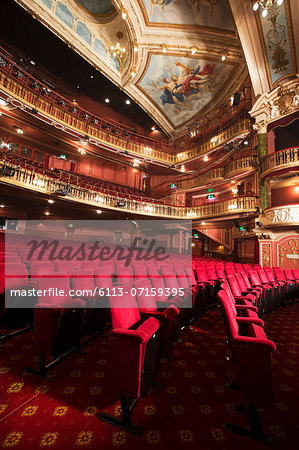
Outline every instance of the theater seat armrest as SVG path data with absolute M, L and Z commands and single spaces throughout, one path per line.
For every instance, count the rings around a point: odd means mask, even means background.
M 264 326 L 264 322 L 261 319 L 257 318 L 241 317 L 236 317 L 237 320 L 240 325 L 248 325 L 253 324 L 253 323 L 262 327 Z
M 176 306 L 172 304 L 163 312 L 166 314 L 169 319 L 173 319 L 177 317 L 179 315 L 180 311 Z
M 245 300 L 249 300 L 249 301 L 251 300 L 245 297 L 247 296 L 242 297 L 244 296 L 234 296 L 234 299 L 240 301 Z
M 163 322 L 167 317 L 165 313 L 161 311 L 140 311 L 140 315 L 142 319 L 147 319 L 151 317 L 153 317 L 160 321 L 161 322 Z
M 233 345 L 242 345 L 251 346 L 257 348 L 264 348 L 264 349 L 272 352 L 276 351 L 276 346 L 274 342 L 270 340 L 266 339 L 254 338 L 256 337 L 239 336 L 239 337 L 233 340 Z
M 236 305 L 236 309 L 239 310 L 250 310 L 256 312 L 258 311 L 258 308 L 254 306 L 246 305 Z
M 140 344 L 145 343 L 148 339 L 148 337 L 146 333 L 142 331 L 136 330 L 130 330 L 119 328 L 115 328 L 117 329 L 112 330 L 110 334 L 110 338 L 112 339 L 114 338 L 123 339 L 127 341 L 129 341 L 133 343 Z

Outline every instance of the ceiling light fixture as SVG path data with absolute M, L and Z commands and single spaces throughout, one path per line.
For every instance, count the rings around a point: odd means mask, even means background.
M 7 106 L 8 104 L 5 100 L 1 99 L 0 100 L 0 105 L 3 106 Z
M 136 44 L 134 47 L 134 52 L 137 53 L 138 51 L 138 47 Z
M 275 5 L 276 2 L 277 6 L 281 6 L 283 4 L 283 0 L 257 0 L 253 5 L 253 10 L 257 12 L 260 6 L 263 10 L 261 15 L 265 18 L 268 14 L 269 10 Z
M 54 202 L 54 200 L 50 199 L 49 198 L 48 203 L 53 204 Z
M 186 165 L 182 165 L 181 168 L 181 172 L 185 172 L 186 171 L 185 166 Z
M 23 130 L 21 128 L 17 128 L 17 130 L 16 130 L 18 134 L 23 134 Z
M 128 105 L 130 105 L 130 103 L 131 103 L 129 99 L 128 99 L 124 102 Z
M 127 16 L 126 12 L 124 11 L 122 11 L 122 19 L 125 20 L 126 20 Z
M 135 77 L 136 73 L 135 71 L 131 71 L 131 76 L 134 77 Z
M 163 53 L 166 53 L 167 49 L 165 45 L 163 45 L 162 48 Z
M 206 222 L 201 222 L 201 225 L 206 225 Z
M 45 215 L 49 216 L 47 215 L 51 214 L 47 211 L 45 213 Z
M 209 158 L 208 156 L 204 156 L 203 160 L 206 162 L 210 159 Z
M 78 151 L 80 153 L 82 154 L 80 155 L 85 155 L 86 153 L 86 152 L 83 148 L 79 148 Z
M 100 210 L 96 210 L 97 215 L 98 214 L 101 214 L 103 212 Z
M 105 100 L 105 103 L 109 103 L 110 101 L 109 97 L 108 99 L 107 97 Z
M 6 206 L 3 204 L 1 204 L 0 207 L 3 208 Z
M 221 58 L 222 61 L 225 61 L 226 60 L 226 56 L 224 55 L 222 55 Z
M 117 42 L 116 46 L 111 45 L 109 52 L 114 57 L 122 58 L 126 51 L 126 49 L 125 48 L 120 46 L 119 42 Z
M 155 126 L 152 126 L 151 129 L 152 131 L 156 131 L 156 130 Z
M 196 53 L 197 49 L 196 48 L 192 48 L 191 50 L 191 54 L 194 55 Z
M 0 118 L 2 116 L 2 112 L 0 110 Z

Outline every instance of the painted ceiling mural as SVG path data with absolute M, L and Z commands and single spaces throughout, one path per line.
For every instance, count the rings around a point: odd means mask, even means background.
M 156 104 L 173 124 L 174 126 L 178 126 L 192 118 L 208 104 L 222 87 L 232 71 L 231 65 L 206 60 L 169 55 L 157 55 L 155 54 L 150 56 L 150 61 L 143 77 L 139 84 L 141 88 Z
M 270 10 L 266 18 L 265 19 L 260 12 L 260 21 L 262 29 L 266 51 L 272 83 L 274 83 L 284 76 L 294 71 L 291 51 L 292 39 L 290 39 L 287 23 L 285 4 L 279 6 L 275 3 Z
M 107 14 L 111 12 L 115 9 L 112 3 L 108 0 L 75 0 L 80 6 L 91 14 L 98 15 L 103 15 Z
M 187 25 L 195 25 L 204 26 L 229 30 L 234 30 L 234 26 L 225 0 L 140 0 L 142 1 L 147 14 L 148 22 L 153 24 L 160 23 Z

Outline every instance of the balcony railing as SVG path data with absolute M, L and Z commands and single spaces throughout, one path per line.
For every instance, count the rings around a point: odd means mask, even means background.
M 228 164 L 225 168 L 225 178 L 227 178 L 238 173 L 243 173 L 241 172 L 253 170 L 257 167 L 256 166 L 257 159 L 253 156 L 248 156 L 248 157 L 237 159 Z
M 236 174 L 256 169 L 256 157 L 252 156 L 246 157 L 235 160 L 230 163 L 224 168 L 216 168 L 208 171 L 201 175 L 194 178 L 182 181 L 177 183 L 178 189 L 183 190 L 193 189 L 204 185 L 209 182 L 214 181 L 222 180 Z
M 299 227 L 299 205 L 294 204 L 292 205 L 286 205 L 278 207 L 269 208 L 265 210 L 265 219 L 264 226 L 269 227 L 290 226 L 294 226 Z
M 217 168 L 206 172 L 203 174 L 197 177 L 190 179 L 178 182 L 176 187 L 180 190 L 185 190 L 195 188 L 211 181 L 223 180 L 224 176 L 224 168 Z
M 186 161 L 197 157 L 210 151 L 227 142 L 244 134 L 245 135 L 249 133 L 252 128 L 250 119 L 244 119 L 236 123 L 206 142 L 189 150 L 180 153 L 176 155 L 177 159 L 177 163 L 185 162 Z
M 186 219 L 210 217 L 225 214 L 234 214 L 246 212 L 255 212 L 258 200 L 254 197 L 241 197 L 212 203 L 193 208 L 172 206 L 141 200 L 120 197 L 116 195 L 112 195 L 99 191 L 87 189 L 63 182 L 45 175 L 36 173 L 29 170 L 17 167 L 9 163 L 0 162 L 0 169 L 1 173 L 4 165 L 12 170 L 9 176 L 1 176 L 0 181 L 11 185 L 18 186 L 46 194 L 55 194 L 67 200 L 91 205 L 99 208 L 103 208 L 150 216 L 178 219 Z
M 296 167 L 299 168 L 299 147 L 294 147 L 296 148 L 291 148 L 273 153 L 265 157 L 261 165 L 261 175 L 264 177 L 271 176 L 271 173 L 281 170 L 285 168 L 292 168 Z

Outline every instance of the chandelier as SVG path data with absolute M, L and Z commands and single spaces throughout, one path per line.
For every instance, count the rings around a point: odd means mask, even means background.
M 253 10 L 256 11 L 261 7 L 263 9 L 262 14 L 263 17 L 266 17 L 268 13 L 268 10 L 272 8 L 276 3 L 278 5 L 276 6 L 281 6 L 283 4 L 283 0 L 257 0 L 253 5 Z
M 126 50 L 123 46 L 122 48 L 118 42 L 116 45 L 116 46 L 111 45 L 109 52 L 114 57 L 122 58 L 124 55 L 126 51 Z

